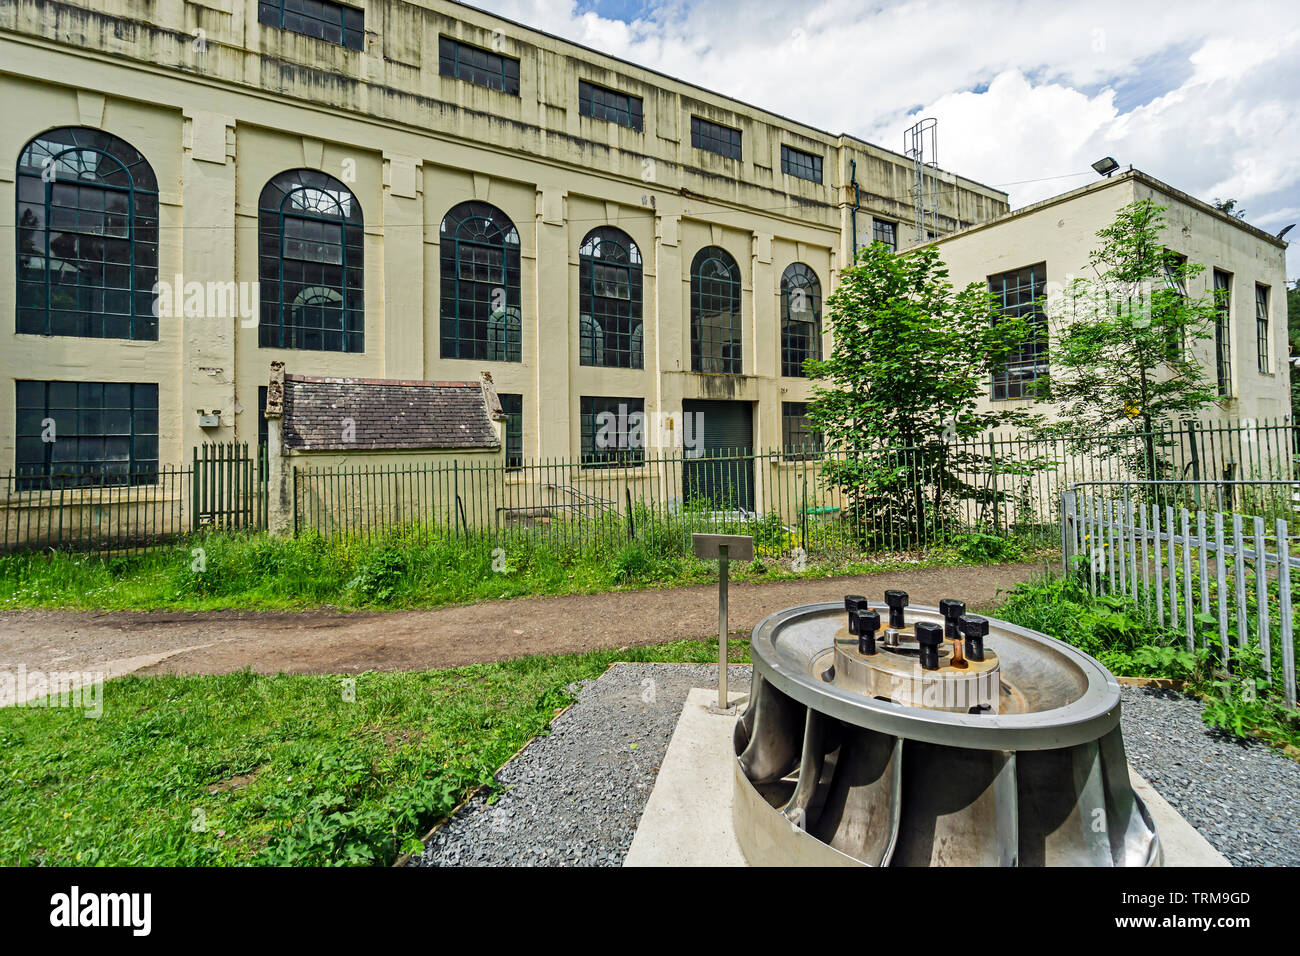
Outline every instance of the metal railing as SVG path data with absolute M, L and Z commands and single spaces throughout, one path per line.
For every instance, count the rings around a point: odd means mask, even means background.
M 40 550 L 92 551 L 134 553 L 169 544 L 198 531 L 266 528 L 267 521 L 267 462 L 265 448 L 250 450 L 246 444 L 208 444 L 194 449 L 189 467 L 166 466 L 146 475 L 77 475 L 74 483 L 56 476 L 41 476 L 39 483 L 31 475 L 10 473 L 0 477 L 0 553 Z
M 567 548 L 612 547 L 635 539 L 684 551 L 685 535 L 698 530 L 753 534 L 762 554 L 908 551 L 973 531 L 1056 542 L 1061 493 L 1079 482 L 1140 480 L 1154 472 L 1190 491 L 1189 504 L 1215 510 L 1290 509 L 1290 500 L 1266 500 L 1257 492 L 1270 481 L 1290 482 L 1295 429 L 1287 422 L 1189 425 L 1156 430 L 1092 435 L 998 436 L 947 444 L 937 452 L 908 447 L 824 451 L 742 452 L 699 458 L 677 452 L 617 463 L 552 460 L 525 462 L 516 467 L 448 461 L 379 466 L 293 467 L 294 529 L 369 539 L 401 528 L 418 539 L 471 533 L 505 542 L 526 534 Z M 861 466 L 871 472 L 861 491 L 853 492 L 838 478 Z
M 1195 510 L 1159 499 L 1162 494 L 1191 495 L 1192 489 L 1171 487 L 1171 482 L 1084 482 L 1065 492 L 1062 503 L 1061 538 L 1064 568 L 1078 570 L 1092 594 L 1111 594 L 1130 599 L 1161 625 L 1184 635 L 1188 651 L 1209 647 L 1210 635 L 1216 633 L 1224 664 L 1250 645 L 1258 647 L 1265 675 L 1280 681 L 1287 705 L 1296 705 L 1296 655 L 1294 621 L 1293 571 L 1300 571 L 1300 557 L 1292 553 L 1290 531 L 1295 521 L 1222 510 Z M 1300 482 L 1258 482 L 1268 487 L 1300 488 Z
M 993 435 L 925 450 L 906 446 L 828 451 L 812 449 L 720 454 L 705 459 L 670 451 L 635 461 L 532 460 L 510 468 L 488 464 L 418 461 L 381 467 L 348 464 L 336 467 L 286 464 L 291 471 L 294 530 L 367 539 L 401 528 L 420 538 L 471 533 L 509 541 L 525 536 L 569 548 L 614 547 L 635 539 L 653 547 L 683 548 L 691 530 L 753 534 L 763 554 L 852 554 L 909 551 L 973 531 L 1056 542 L 1061 494 L 1077 482 L 1164 478 L 1191 490 L 1181 507 L 1285 517 L 1294 509 L 1288 493 L 1267 492 L 1268 482 L 1295 478 L 1296 429 L 1281 421 L 1201 424 L 1101 435 Z M 30 476 L 0 476 L 0 551 L 51 548 L 116 551 L 150 548 L 194 531 L 268 527 L 265 450 L 226 444 L 195 449 L 186 467 L 165 467 L 145 483 L 117 484 L 110 480 L 66 488 L 48 477 L 37 491 Z M 852 494 L 835 477 L 859 467 L 872 473 L 864 489 Z

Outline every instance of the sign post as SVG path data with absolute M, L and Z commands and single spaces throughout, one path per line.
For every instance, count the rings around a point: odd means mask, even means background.
M 719 564 L 719 689 L 717 702 L 709 708 L 710 714 L 735 715 L 736 707 L 728 700 L 728 576 L 730 559 L 753 560 L 753 536 L 693 533 L 692 538 L 695 556 L 703 560 L 717 560 Z

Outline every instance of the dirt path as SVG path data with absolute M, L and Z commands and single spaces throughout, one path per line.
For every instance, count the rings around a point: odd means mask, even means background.
M 339 673 L 440 668 L 542 653 L 562 653 L 640 645 L 711 635 L 717 627 L 716 584 L 688 588 L 518 599 L 421 611 L 373 612 L 304 611 L 140 612 L 0 611 L 0 669 L 88 670 L 121 673 L 225 673 L 249 667 L 258 672 Z M 989 608 L 998 593 L 1044 567 L 1042 563 L 916 570 L 824 579 L 733 584 L 730 590 L 730 627 L 747 630 L 768 613 L 794 604 L 841 599 L 845 593 L 862 593 L 877 599 L 886 587 L 909 590 L 912 603 L 934 605 L 942 596 L 962 597 L 973 608 Z

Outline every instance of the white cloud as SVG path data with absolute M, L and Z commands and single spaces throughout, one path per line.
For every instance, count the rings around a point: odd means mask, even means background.
M 1300 30 L 1294 29 L 1294 8 L 1280 0 L 1215 3 L 1143 4 L 1120 0 L 1064 5 L 1041 0 L 906 0 L 865 5 L 859 0 L 817 0 L 801 5 L 782 0 L 699 0 L 649 3 L 630 23 L 579 10 L 576 0 L 476 0 L 502 15 L 834 132 L 845 131 L 897 150 L 914 111 L 939 118 L 939 159 L 943 167 L 1009 190 L 1013 205 L 1023 205 L 1088 181 L 1090 162 L 1108 153 L 1203 199 L 1235 197 L 1251 221 L 1274 232 L 1293 220 L 1300 183 Z M 1300 277 L 1300 250 L 1290 254 L 1290 275 Z

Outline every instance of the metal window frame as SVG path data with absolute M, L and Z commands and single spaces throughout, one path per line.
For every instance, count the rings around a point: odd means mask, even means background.
M 498 393 L 503 412 L 506 416 L 506 423 L 504 431 L 504 442 L 505 466 L 507 470 L 518 470 L 523 468 L 523 393 Z
M 1263 374 L 1271 374 L 1269 339 L 1269 310 L 1268 297 L 1271 290 L 1269 286 L 1256 282 L 1255 287 L 1257 363 L 1258 371 Z
M 877 219 L 873 218 L 873 242 L 878 242 L 885 245 L 893 251 L 897 251 L 897 222 Z M 888 240 L 882 239 L 882 234 L 888 235 Z
M 717 154 L 735 160 L 741 160 L 743 156 L 742 130 L 705 119 L 696 115 L 691 116 L 691 135 L 692 147 Z
M 783 401 L 781 405 L 782 425 L 782 455 L 788 460 L 795 460 L 820 454 L 823 449 L 823 435 L 813 427 L 807 417 L 808 402 L 787 402 Z M 812 440 L 796 443 L 797 436 L 807 436 Z
M 692 372 L 731 374 L 743 374 L 743 287 L 739 266 L 729 252 L 717 246 L 706 246 L 697 252 L 692 263 L 690 275 L 690 308 L 691 368 Z M 722 315 L 720 310 L 705 310 L 703 281 L 723 284 L 728 290 L 729 306 L 726 311 L 726 322 L 705 322 L 705 315 Z M 725 333 L 726 348 L 720 345 L 717 356 L 717 368 L 705 368 L 705 332 Z M 728 274 L 728 278 L 704 277 L 702 270 L 709 262 L 718 262 Z M 735 349 L 731 354 L 723 355 L 725 348 Z M 724 298 L 710 292 L 710 298 Z M 714 356 L 710 353 L 710 365 Z
M 1000 367 L 990 375 L 990 401 L 1011 401 L 1033 398 L 1030 383 L 1048 372 L 1049 327 L 1047 317 L 1039 305 L 1046 282 L 1046 261 L 988 276 L 988 287 L 1000 303 L 999 310 L 1002 315 L 1020 317 L 1029 316 L 1038 333 L 1005 358 Z M 1035 374 L 1032 379 L 1012 375 L 1013 369 L 1022 368 L 1030 365 Z M 1022 279 L 1028 275 L 1028 299 L 1024 294 L 1026 286 Z M 1015 293 L 1016 302 L 1008 303 L 1010 293 Z M 1007 281 L 1015 279 L 1016 284 L 1010 287 Z
M 29 139 L 20 152 L 15 177 L 15 230 L 21 231 L 22 183 L 26 180 L 42 181 L 43 246 L 38 255 L 23 252 L 19 234 L 15 236 L 15 331 L 21 333 L 85 338 L 142 341 L 158 341 L 158 320 L 152 308 L 146 316 L 139 309 L 140 296 L 147 290 L 155 303 L 158 279 L 158 222 L 160 210 L 155 213 L 153 242 L 142 238 L 138 197 L 151 196 L 158 202 L 156 175 L 145 157 L 127 141 L 109 133 L 89 127 L 55 127 Z M 66 292 L 69 287 L 52 282 L 51 261 L 68 262 L 53 255 L 50 242 L 53 233 L 100 237 L 127 241 L 127 260 L 102 263 L 128 269 L 128 288 L 112 290 L 127 294 L 129 305 L 126 336 L 106 335 L 107 318 L 123 314 L 77 309 L 80 314 L 97 316 L 96 332 L 84 328 L 81 334 L 54 331 L 53 314 L 54 292 Z M 127 196 L 126 237 L 58 228 L 54 225 L 54 193 L 56 185 L 74 185 L 78 191 L 95 190 Z M 49 152 L 43 162 L 57 166 L 61 158 L 71 153 L 94 153 L 111 161 L 130 184 L 125 186 L 79 178 L 70 182 L 55 177 L 48 179 L 37 171 L 32 152 L 38 143 L 50 144 L 60 136 L 68 136 L 72 144 L 52 143 L 63 148 Z M 24 285 L 22 259 L 41 259 L 44 303 L 40 310 L 21 305 Z M 22 327 L 24 313 L 44 312 L 44 328 L 37 330 Z M 137 264 L 137 252 L 144 246 L 153 247 L 154 265 Z M 152 189 L 140 184 L 137 170 L 145 172 Z M 116 148 L 135 159 L 129 163 L 109 150 Z M 104 295 L 109 288 L 102 284 L 88 287 Z M 139 277 L 139 269 L 146 270 L 147 287 Z M 78 204 L 76 211 L 97 212 Z M 84 144 L 78 141 L 83 135 L 88 140 Z
M 1215 298 L 1215 321 L 1214 336 L 1216 381 L 1219 397 L 1232 397 L 1234 393 L 1231 363 L 1231 307 L 1233 291 L 1233 274 L 1215 267 L 1212 274 L 1212 286 Z
M 584 366 L 643 369 L 643 267 L 641 253 L 634 240 L 626 233 L 614 227 L 601 226 L 589 231 L 580 246 L 579 262 L 580 364 Z M 597 264 L 606 269 L 618 269 L 626 275 L 630 298 L 624 299 L 599 294 L 596 280 Z M 606 260 L 598 254 L 606 244 L 622 251 L 625 262 Z M 642 341 L 637 343 L 636 331 L 642 329 Z M 584 347 L 588 339 L 592 339 L 590 348 Z M 627 315 L 621 314 L 625 302 Z M 596 332 L 587 328 L 594 323 Z
M 36 384 L 42 386 L 42 418 L 54 420 L 55 442 L 42 442 L 42 462 L 23 462 L 20 456 L 22 443 L 15 441 L 15 468 L 18 490 L 53 490 L 72 487 L 118 485 L 132 486 L 156 484 L 158 480 L 160 426 L 159 422 L 159 383 L 18 379 L 15 383 L 15 439 L 41 437 L 18 434 L 18 421 L 22 412 L 35 410 L 18 402 L 18 395 L 24 384 Z M 106 474 L 105 468 L 122 460 L 100 457 L 53 461 L 53 449 L 61 441 L 77 441 L 79 450 L 81 439 L 105 439 L 122 435 L 101 430 L 97 433 L 83 434 L 79 423 L 69 436 L 66 425 L 60 429 L 56 412 L 72 413 L 78 421 L 84 413 L 95 410 L 81 404 L 82 387 L 97 386 L 101 392 L 99 410 L 103 410 L 102 392 L 107 385 L 130 388 L 130 407 L 115 409 L 128 412 L 129 429 L 126 434 L 128 449 L 125 472 L 119 475 Z M 49 392 L 54 385 L 73 386 L 77 393 L 77 405 L 73 408 L 51 409 Z M 136 438 L 154 438 L 154 457 L 140 459 L 136 454 Z M 137 432 L 137 413 L 152 411 L 155 421 L 154 432 Z M 153 403 L 142 408 L 138 398 L 142 389 L 153 389 Z M 23 468 L 35 469 L 24 475 Z M 71 471 L 55 471 L 70 467 Z
M 793 262 L 783 271 L 780 282 L 781 332 L 781 375 L 785 377 L 807 378 L 802 364 L 808 359 L 820 360 L 822 356 L 822 302 L 820 281 L 815 271 L 805 263 Z M 813 321 L 809 323 L 790 319 L 790 296 L 796 276 L 803 279 L 802 285 L 811 290 Z M 795 326 L 812 326 L 812 335 L 806 337 L 796 332 Z M 802 346 L 797 340 L 803 340 Z
M 579 111 L 581 115 L 621 125 L 639 132 L 643 131 L 644 119 L 643 98 L 585 80 L 579 79 Z M 596 103 L 596 93 L 622 101 L 622 107 Z
M 439 74 L 515 96 L 520 96 L 520 59 L 477 46 L 442 34 L 439 38 Z M 464 54 L 476 55 L 483 60 L 482 65 L 468 62 Z M 481 72 L 483 79 L 478 78 Z
M 782 172 L 800 178 L 820 184 L 823 182 L 823 157 L 806 151 L 782 144 L 781 149 L 781 162 Z
M 301 9 L 288 9 L 295 0 L 258 0 L 258 20 L 261 24 L 336 44 L 357 52 L 364 50 L 364 9 L 330 0 L 315 0 L 321 7 L 332 13 L 337 13 L 337 20 L 327 20 Z M 321 32 L 313 32 L 301 27 L 304 23 L 320 24 Z M 331 29 L 338 30 L 338 39 L 326 34 Z
M 300 169 L 281 172 L 267 181 L 259 198 L 258 237 L 260 316 L 258 333 L 259 347 L 358 354 L 365 353 L 364 270 L 364 214 L 354 193 L 342 182 L 318 170 Z M 329 229 L 338 229 L 339 263 L 324 263 L 338 268 L 342 284 L 321 282 L 311 287 L 304 281 L 292 280 L 294 284 L 337 292 L 340 302 L 340 328 L 336 330 L 303 325 L 292 320 L 293 303 L 285 301 L 286 262 L 316 263 L 300 256 L 286 254 L 286 221 L 316 222 Z M 355 214 L 346 213 L 340 201 L 338 216 L 287 208 L 295 195 L 312 189 L 347 197 Z M 320 333 L 320 345 L 304 344 L 311 333 Z M 273 237 L 275 254 L 265 251 L 266 238 Z M 337 334 L 339 348 L 326 343 L 331 334 Z M 273 200 L 275 191 L 280 193 L 278 201 Z
M 440 229 L 440 357 L 444 359 L 465 359 L 522 363 L 521 254 L 519 233 L 510 218 L 496 206 L 475 200 L 457 204 L 445 214 Z M 463 276 L 460 269 L 462 245 L 492 249 L 501 253 L 504 270 L 502 282 L 498 283 Z M 501 313 L 475 314 L 477 306 L 492 302 L 494 288 L 504 288 L 506 309 Z M 490 229 L 480 229 L 477 238 L 464 235 L 466 227 L 474 223 L 485 223 Z M 490 231 L 496 235 L 494 240 L 485 239 Z
M 646 399 L 634 397 L 598 396 L 581 395 L 579 401 L 580 469 L 619 467 L 644 464 L 645 460 L 645 447 L 634 448 L 623 444 L 627 437 L 626 432 L 620 432 L 620 447 L 613 450 L 596 450 L 595 443 L 597 416 L 604 412 L 612 412 L 617 415 L 620 404 L 627 407 L 628 416 L 639 412 L 644 416 Z M 643 435 L 648 426 L 643 419 Z

